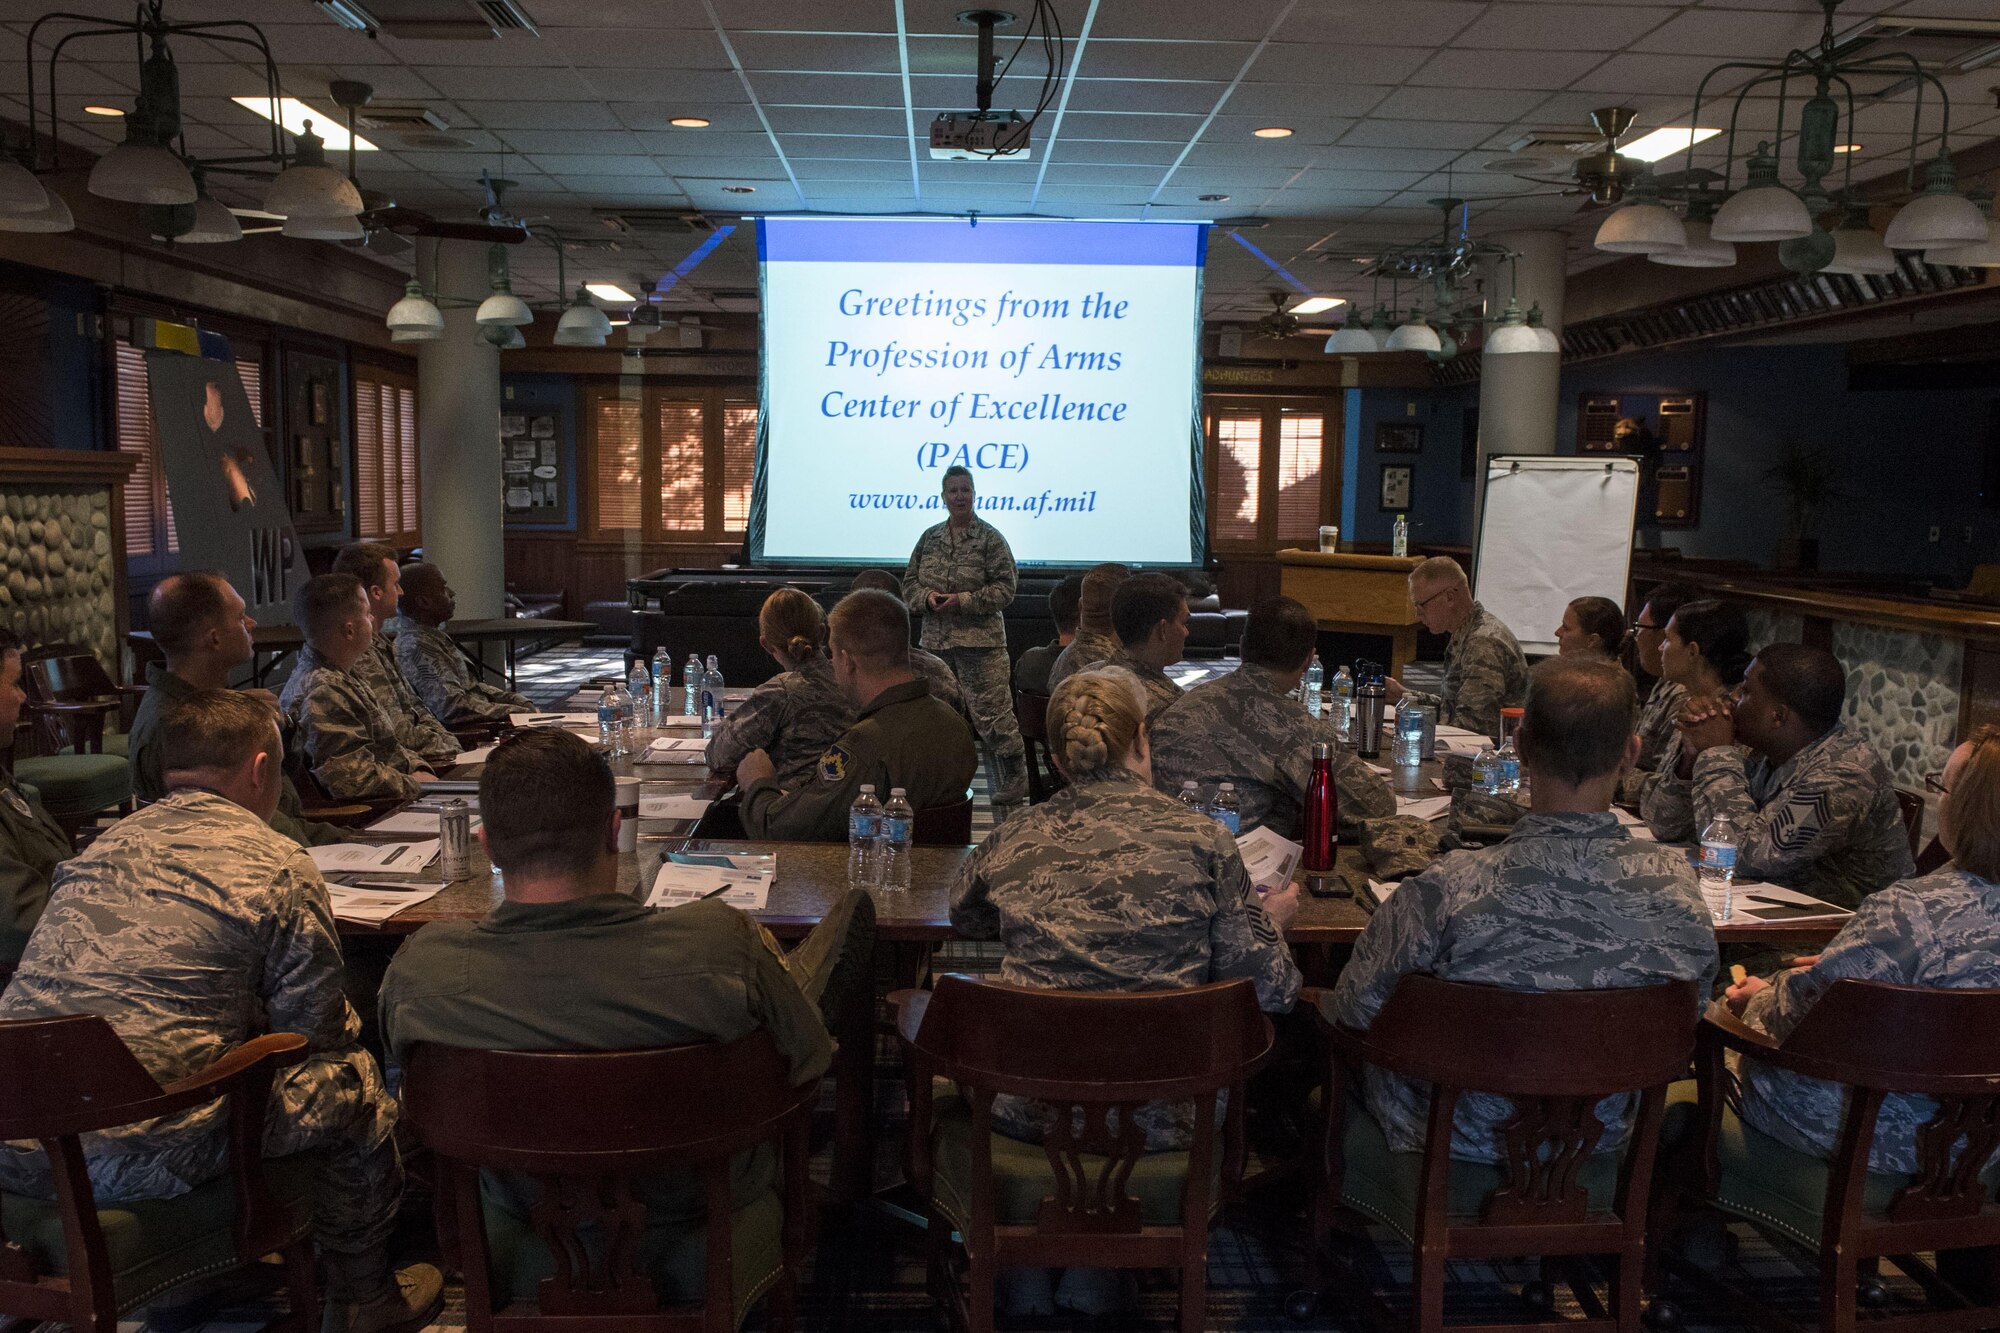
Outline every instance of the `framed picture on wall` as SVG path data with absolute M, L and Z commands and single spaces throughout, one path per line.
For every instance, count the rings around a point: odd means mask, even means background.
M 1380 465 L 1380 509 L 1384 512 L 1405 512 L 1410 508 L 1413 486 L 1413 467 L 1409 465 Z
M 1377 452 L 1415 453 L 1421 451 L 1425 427 L 1420 422 L 1402 421 L 1385 421 L 1376 423 L 1375 444 Z
M 310 382 L 310 424 L 317 426 L 325 426 L 330 424 L 331 419 L 329 386 L 324 379 L 316 379 Z

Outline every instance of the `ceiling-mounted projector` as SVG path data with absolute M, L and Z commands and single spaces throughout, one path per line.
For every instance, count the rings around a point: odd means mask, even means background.
M 1015 111 L 962 111 L 939 113 L 930 124 L 930 155 L 933 160 L 963 161 L 997 159 L 1018 162 L 1029 160 L 1031 123 Z

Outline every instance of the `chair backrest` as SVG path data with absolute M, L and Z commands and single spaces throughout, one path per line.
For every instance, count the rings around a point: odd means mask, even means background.
M 971 842 L 973 801 L 969 795 L 960 801 L 916 811 L 913 823 L 912 839 L 914 844 L 926 846 L 963 846 Z
M 403 1106 L 417 1138 L 446 1163 L 456 1210 L 469 1305 L 492 1310 L 486 1238 L 476 1173 L 482 1168 L 520 1172 L 534 1178 L 541 1192 L 533 1221 L 555 1260 L 555 1274 L 540 1284 L 540 1316 L 614 1319 L 634 1329 L 674 1318 L 662 1312 L 652 1283 L 637 1266 L 646 1210 L 634 1187 L 638 1178 L 665 1171 L 694 1171 L 703 1182 L 707 1205 L 706 1304 L 711 1311 L 730 1312 L 733 1303 L 729 1159 L 756 1144 L 781 1140 L 817 1098 L 817 1079 L 795 1089 L 769 1032 L 760 1030 L 733 1042 L 605 1052 L 471 1050 L 419 1043 L 408 1053 Z
M 73 644 L 51 644 L 23 654 L 23 684 L 33 698 L 50 702 L 79 702 L 117 696 L 117 687 L 94 655 Z
M 1896 787 L 1895 792 L 1899 814 L 1903 823 L 1913 860 L 1922 853 L 1921 830 L 1924 811 L 1924 798 L 1918 794 Z
M 133 1055 L 106 1020 L 93 1014 L 0 1023 L 0 1067 L 14 1072 L 0 1081 L 0 1137 L 11 1139 L 47 1138 L 127 1123 L 126 1108 L 160 1098 L 164 1090 Z
M 1018 726 L 1024 739 L 1044 743 L 1047 739 L 1047 724 L 1046 717 L 1049 700 L 1048 695 L 1025 691 L 1015 691 L 1014 706 Z

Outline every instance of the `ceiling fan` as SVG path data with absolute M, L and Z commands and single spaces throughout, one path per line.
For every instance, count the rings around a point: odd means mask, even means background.
M 1595 141 L 1584 144 L 1587 150 L 1572 157 L 1567 177 L 1552 178 L 1539 174 L 1553 165 L 1546 156 L 1531 153 L 1490 161 L 1485 169 L 1541 184 L 1563 186 L 1559 190 L 1528 192 L 1506 198 L 1550 197 L 1582 197 L 1582 209 L 1588 210 L 1621 202 L 1633 182 L 1648 170 L 1648 163 L 1617 151 L 1619 143 L 1633 127 L 1637 113 L 1630 107 L 1615 106 L 1594 110 L 1589 114 Z M 1705 167 L 1653 176 L 1662 192 L 1672 192 L 1718 182 L 1722 177 Z M 1531 146 L 1556 147 L 1554 136 L 1538 137 Z M 1573 142 L 1565 146 L 1573 150 L 1577 145 Z
M 480 179 L 486 195 L 477 223 L 442 220 L 429 213 L 397 204 L 392 197 L 379 191 L 363 190 L 365 210 L 357 217 L 365 236 L 348 244 L 388 254 L 404 253 L 410 246 L 397 242 L 410 237 L 463 240 L 481 243 L 518 244 L 529 238 L 528 224 L 501 204 L 502 193 L 513 182 L 493 177 L 482 168 Z M 348 174 L 359 189 L 355 143 L 357 112 L 373 99 L 373 86 L 355 80 L 335 80 L 328 85 L 334 102 L 345 111 L 348 136 Z
M 1332 331 L 1329 327 L 1309 327 L 1296 315 L 1285 310 L 1286 301 L 1296 298 L 1279 288 L 1268 293 L 1273 309 L 1260 318 L 1250 330 L 1252 336 L 1259 340 L 1282 341 L 1296 336 L 1322 340 Z

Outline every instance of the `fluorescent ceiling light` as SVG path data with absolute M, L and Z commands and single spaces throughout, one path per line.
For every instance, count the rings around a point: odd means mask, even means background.
M 617 285 L 609 283 L 586 283 L 585 287 L 591 294 L 605 301 L 628 304 L 636 302 L 637 298 Z
M 1650 163 L 1658 161 L 1718 135 L 1722 130 L 1714 128 L 1662 127 L 1629 143 L 1620 145 L 1617 150 L 1619 155 Z
M 121 108 L 103 105 L 87 105 L 83 109 L 86 114 L 103 117 L 122 117 L 125 113 Z
M 1833 151 L 1838 154 L 1846 154 L 1861 151 L 1864 146 L 1859 143 L 1836 144 Z
M 673 126 L 683 128 L 708 128 L 711 122 L 705 118 L 690 116 L 672 118 L 669 123 Z
M 1291 136 L 1294 132 L 1290 127 L 1274 126 L 1260 127 L 1253 130 L 1253 136 L 1263 138 L 1281 138 Z
M 306 121 L 311 119 L 314 133 L 324 141 L 325 151 L 340 152 L 348 148 L 348 134 L 342 119 L 322 113 L 292 97 L 282 97 L 278 102 L 279 115 L 275 117 L 286 130 L 296 135 L 304 131 Z M 274 119 L 271 113 L 271 98 L 259 96 L 237 96 L 230 100 L 267 120 Z M 353 144 L 357 151 L 377 151 L 377 145 L 357 135 Z
M 1315 296 L 1301 300 L 1289 308 L 1289 313 L 1297 315 L 1308 315 L 1320 313 L 1346 303 L 1346 298 Z

